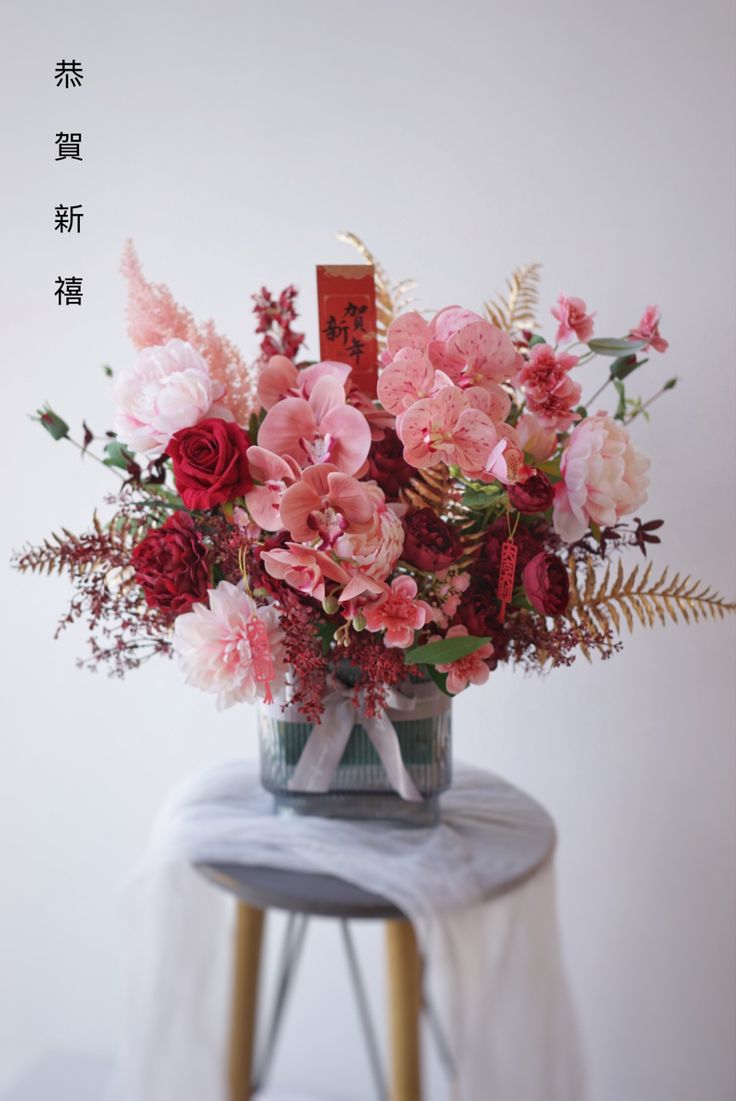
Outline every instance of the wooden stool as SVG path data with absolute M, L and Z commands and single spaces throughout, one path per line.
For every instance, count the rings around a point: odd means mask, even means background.
M 413 927 L 391 903 L 336 877 L 241 865 L 210 864 L 197 866 L 200 873 L 239 899 L 235 933 L 235 956 L 230 1038 L 229 1077 L 230 1101 L 246 1101 L 266 1080 L 291 979 L 304 938 L 308 917 L 325 916 L 340 919 L 349 965 L 379 1096 L 389 1101 L 421 1101 L 420 1017 L 423 1009 L 429 1008 L 423 995 L 421 961 Z M 390 1070 L 390 1087 L 386 1085 L 348 922 L 357 919 L 381 919 L 386 921 L 386 941 Z M 260 1062 L 255 1062 L 255 1034 L 257 1017 L 259 975 L 265 911 L 272 908 L 290 912 L 287 926 L 271 1024 Z M 434 1013 L 430 1018 L 443 1060 L 449 1068 L 452 1061 Z

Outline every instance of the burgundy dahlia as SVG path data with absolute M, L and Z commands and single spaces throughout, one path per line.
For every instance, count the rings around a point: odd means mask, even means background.
M 403 519 L 405 536 L 402 556 L 403 560 L 421 570 L 428 572 L 434 572 L 446 569 L 458 559 L 462 552 L 462 543 L 456 530 L 435 513 L 431 507 L 408 510 Z
M 206 559 L 206 549 L 189 514 L 178 510 L 159 528 L 151 530 L 133 550 L 132 559 L 136 580 L 143 589 L 148 606 L 178 615 L 191 609 L 192 603 L 206 599 L 209 580 L 209 572 Z
M 562 615 L 567 608 L 569 600 L 569 579 L 567 571 L 561 560 L 554 555 L 546 553 L 540 553 L 530 560 L 525 567 L 522 574 L 524 587 L 529 601 L 537 612 L 543 615 Z
M 403 444 L 394 430 L 387 427 L 384 431 L 383 438 L 374 442 L 368 458 L 369 468 L 368 476 L 376 481 L 383 491 L 388 500 L 398 500 L 401 489 L 415 473 L 415 469 L 403 459 Z

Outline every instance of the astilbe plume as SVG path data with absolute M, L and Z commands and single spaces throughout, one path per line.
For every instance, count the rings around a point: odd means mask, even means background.
M 258 407 L 255 375 L 245 362 L 237 348 L 226 338 L 219 334 L 211 320 L 199 325 L 188 310 L 177 303 L 166 285 L 152 283 L 146 280 L 132 242 L 127 241 L 120 269 L 127 281 L 128 293 L 127 315 L 129 336 L 138 349 L 165 343 L 176 338 L 188 341 L 207 361 L 211 375 L 225 386 L 226 393 L 221 402 L 233 415 L 239 424 L 246 424 L 250 416 Z

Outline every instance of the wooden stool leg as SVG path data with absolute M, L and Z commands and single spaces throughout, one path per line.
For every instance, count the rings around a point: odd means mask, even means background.
M 388 1014 L 390 1033 L 391 1101 L 421 1101 L 420 1034 L 419 1029 L 422 998 L 422 965 L 413 928 L 409 922 L 401 920 L 387 922 L 386 937 L 388 977 Z
M 265 912 L 243 903 L 238 903 L 236 917 L 229 1053 L 229 1101 L 246 1101 L 250 1098 L 255 1044 L 258 984 Z

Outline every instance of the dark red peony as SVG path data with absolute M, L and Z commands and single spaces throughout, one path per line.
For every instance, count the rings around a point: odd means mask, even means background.
M 527 597 L 535 610 L 542 615 L 561 615 L 567 609 L 569 598 L 569 579 L 567 571 L 561 560 L 554 555 L 546 553 L 540 553 L 530 560 L 523 570 L 522 578 Z
M 417 471 L 403 459 L 403 445 L 396 432 L 390 428 L 385 428 L 383 438 L 373 443 L 368 459 L 369 469 L 368 476 L 376 481 L 383 490 L 387 500 L 398 500 L 401 489 Z
M 462 552 L 462 545 L 458 534 L 453 527 L 441 519 L 430 507 L 408 510 L 403 519 L 405 538 L 401 558 L 422 571 L 433 572 L 446 569 L 458 559 Z
M 515 509 L 524 514 L 530 514 L 544 512 L 553 504 L 554 490 L 547 476 L 541 471 L 535 470 L 525 481 L 509 485 L 507 489 L 510 502 Z
M 187 509 L 208 509 L 243 495 L 253 486 L 247 459 L 247 451 L 250 442 L 248 436 L 237 424 L 217 418 L 207 418 L 174 434 L 168 444 L 167 452 L 173 460 L 174 476 L 176 487 Z
M 206 560 L 206 549 L 200 538 L 191 516 L 187 512 L 177 511 L 159 528 L 151 530 L 133 551 L 132 558 L 136 581 L 143 588 L 147 604 L 151 607 L 169 611 L 177 615 L 189 610 L 194 602 L 205 600 L 209 581 L 209 572 Z

